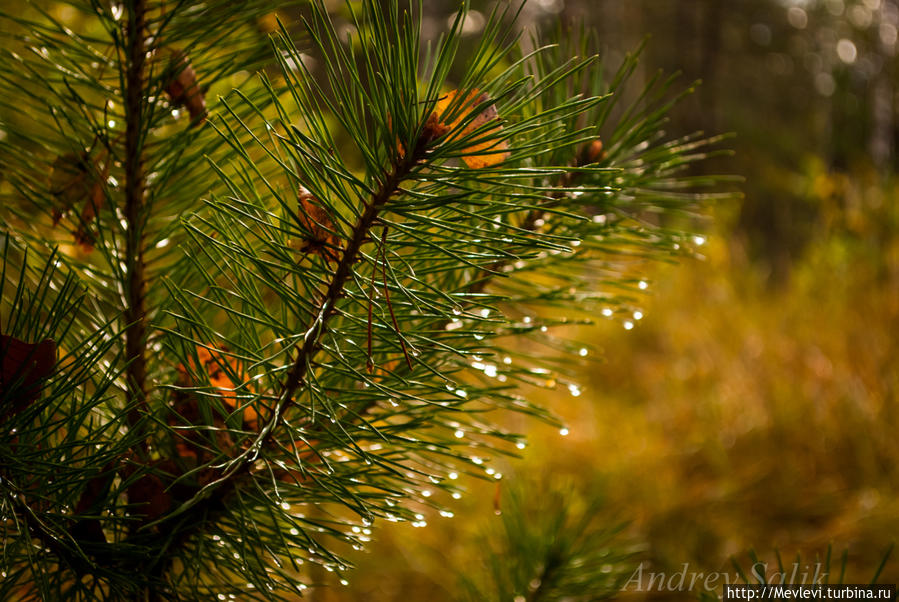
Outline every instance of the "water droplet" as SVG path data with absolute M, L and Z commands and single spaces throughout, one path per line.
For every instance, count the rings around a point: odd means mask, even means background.
M 459 316 L 460 315 L 463 313 L 461 309 L 457 307 L 454 307 L 452 310 L 453 315 Z
M 291 509 L 291 505 L 288 502 L 282 501 L 280 505 L 282 509 L 286 511 Z
M 568 428 L 561 428 L 559 432 L 559 433 L 561 436 L 565 436 L 569 435 L 569 431 L 570 432 Z
M 641 280 L 638 285 L 638 287 L 642 290 L 646 290 L 648 287 L 648 283 L 645 281 L 643 281 Z
M 463 438 L 465 433 L 461 430 L 459 429 L 454 432 L 454 436 L 457 438 Z
M 341 585 L 346 586 L 348 585 L 348 581 L 345 579 L 341 579 L 340 582 Z
M 613 315 L 613 313 L 612 309 L 608 308 L 604 308 L 601 312 L 603 316 L 609 317 Z
M 633 322 L 629 321 L 625 321 L 623 325 L 623 326 L 626 330 L 630 330 L 633 329 L 634 325 Z
M 524 441 L 518 441 L 516 444 L 516 448 L 521 449 L 523 449 L 522 450 L 526 448 L 526 442 Z
M 299 530 L 298 530 L 295 528 L 291 528 L 289 532 L 290 532 L 291 535 L 295 536 L 299 535 Z
M 697 246 L 701 246 L 705 244 L 706 240 L 706 238 L 702 236 L 696 235 L 698 236 L 693 236 L 693 241 Z
M 455 499 L 461 499 L 462 495 L 458 492 L 454 492 L 453 494 L 452 492 L 452 498 Z
M 450 480 L 456 480 L 458 477 L 458 473 L 454 472 L 451 472 L 447 475 Z
M 640 311 L 635 311 L 633 314 L 633 318 L 636 320 L 641 320 L 644 316 L 644 314 Z
M 424 497 L 430 497 L 432 494 L 433 493 L 429 490 L 424 490 L 423 489 L 422 494 Z
M 584 347 L 583 347 L 579 349 L 578 354 L 582 357 L 584 357 L 588 355 L 588 349 Z
M 837 53 L 840 60 L 847 64 L 851 64 L 855 62 L 858 53 L 855 45 L 850 39 L 842 38 L 837 44 Z

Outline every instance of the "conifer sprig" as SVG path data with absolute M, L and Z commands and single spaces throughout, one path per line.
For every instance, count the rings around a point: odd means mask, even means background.
M 511 12 L 492 14 L 464 67 L 457 60 L 467 3 L 438 42 L 423 51 L 418 23 L 424 8 L 401 11 L 397 2 L 348 4 L 340 30 L 322 2 L 313 2 L 302 25 L 310 46 L 301 53 L 287 28 L 279 26 L 269 45 L 251 23 L 271 10 L 267 3 L 168 3 L 139 0 L 123 5 L 86 4 L 94 29 L 77 34 L 45 13 L 33 19 L 7 17 L 32 34 L 13 40 L 31 52 L 9 54 L 16 67 L 0 67 L 0 81 L 42 102 L 28 110 L 2 105 L 0 126 L 11 133 L 0 149 L 10 159 L 2 217 L 12 234 L 8 248 L 30 248 L 91 293 L 72 308 L 67 357 L 85 373 L 42 396 L 42 404 L 76 397 L 82 404 L 63 413 L 38 404 L 21 421 L 54 416 L 83 439 L 85 459 L 66 481 L 67 498 L 45 497 L 71 509 L 55 523 L 24 517 L 7 565 L 16 569 L 10 593 L 90 599 L 115 597 L 283 599 L 310 585 L 309 562 L 339 573 L 347 567 L 344 551 L 367 543 L 369 525 L 377 518 L 425 524 L 428 512 L 459 496 L 458 473 L 499 479 L 490 457 L 514 452 L 522 437 L 495 425 L 499 409 L 553 418 L 523 397 L 519 385 L 578 388 L 558 365 L 523 350 L 519 341 L 580 351 L 550 332 L 558 324 L 592 320 L 606 308 L 627 309 L 639 287 L 622 256 L 671 254 L 687 239 L 678 229 L 700 199 L 695 187 L 721 181 L 690 179 L 683 170 L 707 156 L 705 137 L 671 140 L 661 131 L 672 100 L 668 81 L 651 81 L 636 103 L 616 109 L 617 95 L 636 65 L 634 56 L 605 84 L 602 60 L 580 43 L 523 43 Z M 38 311 L 42 303 L 15 303 L 13 324 Z M 28 549 L 30 538 L 47 539 L 49 552 L 37 558 Z M 273 51 L 278 66 L 248 78 Z M 66 304 L 74 298 L 72 284 L 53 293 Z M 48 382 L 63 382 L 65 371 L 58 364 Z M 24 490 L 12 476 L 6 494 Z M 9 516 L 29 514 L 20 500 Z M 48 566 L 64 568 L 42 581 Z

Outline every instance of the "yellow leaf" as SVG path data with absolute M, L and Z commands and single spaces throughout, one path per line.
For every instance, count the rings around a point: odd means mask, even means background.
M 454 89 L 439 99 L 425 127 L 428 136 L 435 138 L 445 135 L 448 142 L 465 138 L 477 131 L 474 138 L 484 140 L 463 148 L 462 159 L 468 167 L 476 169 L 498 165 L 509 157 L 507 140 L 485 139 L 495 137 L 502 128 L 498 122 L 492 127 L 481 129 L 486 124 L 499 121 L 498 111 L 493 103 L 482 109 L 472 118 L 472 113 L 489 101 L 488 95 L 473 88 L 462 101 L 455 100 L 460 93 Z M 451 114 L 447 111 L 454 105 Z

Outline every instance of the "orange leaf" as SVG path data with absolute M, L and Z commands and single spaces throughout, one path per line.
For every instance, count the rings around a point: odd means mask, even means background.
M 104 204 L 106 199 L 104 184 L 109 174 L 109 160 L 104 163 L 101 176 L 95 179 L 90 189 L 90 193 L 83 207 L 79 226 L 75 234 L 75 240 L 87 251 L 93 250 L 94 235 L 88 231 L 88 224 L 93 221 Z
M 170 66 L 172 73 L 171 77 L 166 85 L 165 90 L 173 106 L 185 106 L 192 119 L 191 126 L 202 123 L 206 115 L 206 104 L 204 95 L 197 83 L 197 76 L 187 55 L 180 50 L 171 51 Z
M 89 169 L 87 161 L 87 152 L 80 155 L 70 153 L 57 157 L 53 162 L 50 173 L 50 193 L 56 198 L 56 206 L 53 211 L 53 224 L 56 225 L 67 212 L 80 200 L 89 197 Z
M 329 214 L 318 202 L 316 198 L 305 188 L 301 186 L 298 197 L 298 221 L 308 236 L 296 246 L 300 251 L 317 254 L 327 259 L 337 259 L 337 251 L 341 246 L 340 238 L 335 234 L 336 227 Z
M 230 357 L 219 351 L 211 351 L 205 347 L 199 345 L 196 350 L 201 366 L 197 367 L 191 358 L 190 364 L 193 371 L 203 370 L 207 374 L 210 384 L 218 390 L 219 397 L 224 405 L 231 410 L 237 409 L 239 402 L 235 389 L 240 385 L 232 380 L 231 374 L 243 379 L 243 372 L 236 359 Z M 243 411 L 243 420 L 250 427 L 258 421 L 258 414 L 252 406 L 247 406 Z M 178 368 L 180 375 L 177 383 L 182 386 L 194 386 L 188 370 L 181 364 Z
M 430 139 L 446 135 L 446 141 L 460 140 L 474 134 L 475 140 L 496 136 L 501 128 L 500 123 L 488 128 L 482 128 L 486 124 L 499 120 L 498 112 L 494 104 L 481 108 L 490 99 L 486 93 L 482 93 L 473 88 L 463 100 L 455 100 L 460 93 L 455 90 L 449 92 L 438 100 L 434 110 L 425 126 L 425 133 Z M 472 144 L 463 149 L 462 159 L 469 168 L 480 168 L 498 165 L 509 157 L 507 140 L 490 139 Z M 472 113 L 479 109 L 478 113 L 472 117 Z
M 8 335 L 0 335 L 0 394 L 0 398 L 12 403 L 12 407 L 3 412 L 8 416 L 23 410 L 37 399 L 40 392 L 40 383 L 52 373 L 56 362 L 56 343 L 50 339 L 32 344 Z
M 109 175 L 110 161 L 105 148 L 95 157 L 91 157 L 89 150 L 77 155 L 73 153 L 59 156 L 53 163 L 50 178 L 50 191 L 56 200 L 56 206 L 53 211 L 53 221 L 54 227 L 69 212 L 76 203 L 83 202 L 79 223 L 74 235 L 75 240 L 87 253 L 93 249 L 94 236 L 89 230 L 89 226 L 105 203 L 106 198 L 105 183 Z M 102 161 L 103 167 L 98 166 Z
M 601 138 L 596 138 L 586 147 L 586 158 L 588 163 L 593 163 L 606 159 L 606 154 Z
M 127 490 L 129 505 L 133 506 L 132 511 L 150 521 L 154 520 L 164 515 L 171 509 L 173 501 L 171 495 L 167 490 L 166 485 L 159 476 L 152 474 L 144 474 L 130 484 Z

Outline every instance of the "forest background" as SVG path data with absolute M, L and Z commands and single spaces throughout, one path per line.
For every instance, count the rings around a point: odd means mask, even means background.
M 899 530 L 898 449 L 895 438 L 899 384 L 899 201 L 895 179 L 899 133 L 896 112 L 899 7 L 894 0 L 634 0 L 629 2 L 545 0 L 528 4 L 526 21 L 593 26 L 611 63 L 647 41 L 637 79 L 645 81 L 658 71 L 681 72 L 680 84 L 702 83 L 674 110 L 670 132 L 731 132 L 734 156 L 720 158 L 704 168 L 743 176 L 742 199 L 710 206 L 696 260 L 648 266 L 650 285 L 637 319 L 619 315 L 577 334 L 602 349 L 600 361 L 586 365 L 578 397 L 563 389 L 543 396 L 571 427 L 565 438 L 554 428 L 532 425 L 523 459 L 510 461 L 508 479 L 530 480 L 527 506 L 537 515 L 556 504 L 580 507 L 600 499 L 602 520 L 627 522 L 624 535 L 649 570 L 671 575 L 679 571 L 735 576 L 732 557 L 747 569 L 753 549 L 772 572 L 779 556 L 791 571 L 798 553 L 798 572 L 813 575 L 818 561 L 847 552 L 847 582 L 868 582 Z M 483 571 L 485 552 L 473 542 L 479 533 L 496 531 L 493 484 L 474 485 L 455 518 L 420 530 L 402 526 L 382 532 L 372 552 L 361 556 L 349 599 L 340 591 L 325 600 L 368 599 L 454 599 L 459 573 Z M 683 599 L 684 592 L 632 592 L 633 599 Z M 440 28 L 453 8 L 447 2 L 445 15 L 431 2 L 431 27 Z M 896 559 L 885 565 L 881 583 L 899 581 Z

